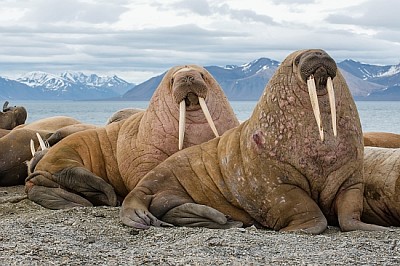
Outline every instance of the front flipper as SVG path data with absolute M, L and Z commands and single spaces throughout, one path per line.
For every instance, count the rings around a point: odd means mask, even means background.
M 118 204 L 117 196 L 113 187 L 101 178 L 97 176 L 85 168 L 81 167 L 74 167 L 70 168 L 66 168 L 61 171 L 53 176 L 54 181 L 63 187 L 81 194 L 88 200 L 95 205 L 100 205 L 117 206 Z
M 169 210 L 162 218 L 163 221 L 173 224 L 177 226 L 194 227 L 204 227 L 214 229 L 223 229 L 234 228 L 243 226 L 243 222 L 229 220 L 224 214 L 217 210 L 211 207 L 204 205 L 193 203 L 186 203 Z
M 162 227 L 172 227 L 173 225 L 162 221 L 156 218 L 153 214 L 149 212 L 147 207 L 135 196 L 132 191 L 125 199 L 122 204 L 120 212 L 120 218 L 122 223 L 128 226 L 138 229 L 147 229 L 151 226 Z
M 89 207 L 94 206 L 89 201 L 82 197 L 76 194 L 67 191 L 61 188 L 56 188 L 41 186 L 33 186 L 28 193 L 28 198 L 32 201 L 46 208 L 53 209 L 66 209 L 76 207 Z
M 118 203 L 117 196 L 112 186 L 99 177 L 82 167 L 74 167 L 70 168 L 66 168 L 59 172 L 53 175 L 45 171 L 36 171 L 29 176 L 26 180 L 26 189 L 29 199 L 47 208 L 56 209 L 61 209 L 79 206 L 85 206 L 102 205 L 117 206 Z
M 363 197 L 362 193 L 361 184 L 358 184 L 349 189 L 341 192 L 338 197 L 336 201 L 336 205 L 339 223 L 341 230 L 345 232 L 348 231 L 360 230 L 371 231 L 381 231 L 390 230 L 386 227 L 373 224 L 368 224 L 361 221 L 360 219 L 363 207 Z

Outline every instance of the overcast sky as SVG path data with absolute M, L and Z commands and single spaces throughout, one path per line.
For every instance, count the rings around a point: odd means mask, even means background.
M 64 71 L 81 71 L 87 74 L 111 75 L 115 74 L 131 82 L 139 83 L 176 65 L 187 64 L 211 65 L 244 64 L 264 56 L 281 62 L 292 51 L 307 48 L 323 48 L 337 61 L 350 58 L 361 62 L 387 65 L 400 63 L 400 21 L 399 17 L 400 1 L 394 0 L 307 0 L 303 1 L 289 0 L 176 0 L 41 0 L 0 0 L 0 76 L 14 78 L 31 71 L 42 71 L 58 74 Z

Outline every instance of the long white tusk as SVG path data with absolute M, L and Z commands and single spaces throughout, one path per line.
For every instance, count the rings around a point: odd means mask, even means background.
M 41 149 L 44 150 L 47 148 L 45 143 L 39 133 L 36 133 L 38 139 L 40 144 Z
M 335 96 L 334 92 L 333 83 L 331 77 L 328 77 L 327 83 L 327 87 L 330 105 L 331 111 L 332 121 L 332 125 L 333 131 L 335 138 L 337 135 L 337 126 L 336 109 Z
M 179 121 L 179 136 L 178 143 L 179 141 L 178 147 L 180 151 L 183 147 L 183 145 L 185 130 L 185 125 L 186 107 L 185 102 L 184 100 L 180 102 L 180 106 Z
M 307 80 L 307 82 L 308 90 L 314 114 L 318 127 L 321 141 L 325 140 L 324 139 L 324 135 L 323 128 L 321 122 L 321 116 L 319 107 L 317 94 L 316 89 L 315 81 L 313 76 L 311 75 Z
M 32 154 L 32 158 L 34 156 L 36 151 L 35 152 L 34 142 L 31 138 L 30 143 L 30 149 Z
M 214 123 L 210 114 L 207 106 L 204 99 L 205 98 L 199 97 L 199 102 L 203 112 L 206 118 L 206 119 L 210 126 L 216 137 L 219 137 L 219 135 Z

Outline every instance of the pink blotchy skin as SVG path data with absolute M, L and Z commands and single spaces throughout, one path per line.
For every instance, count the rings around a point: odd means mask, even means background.
M 133 115 L 123 121 L 112 123 L 104 127 L 77 133 L 67 137 L 52 147 L 38 163 L 26 183 L 26 190 L 30 199 L 48 208 L 57 209 L 77 206 L 108 205 L 114 206 L 131 191 L 145 174 L 174 153 L 178 151 L 178 137 L 179 103 L 183 100 L 186 104 L 186 128 L 183 148 L 202 143 L 215 137 L 198 103 L 198 96 L 204 98 L 219 133 L 239 125 L 238 121 L 222 90 L 215 80 L 204 68 L 194 65 L 174 67 L 167 72 L 151 99 L 148 108 Z
M 339 225 L 343 231 L 358 230 L 380 230 L 382 227 L 366 224 L 360 221 L 363 197 L 363 153 L 362 132 L 357 109 L 344 79 L 337 69 L 333 59 L 321 50 L 302 50 L 289 55 L 280 66 L 267 85 L 250 118 L 238 127 L 230 130 L 220 137 L 176 153 L 148 173 L 130 193 L 125 199 L 122 206 L 120 216 L 124 224 L 138 228 L 147 228 L 151 225 L 166 225 L 164 222 L 180 226 L 204 226 L 214 228 L 224 228 L 229 221 L 224 215 L 247 226 L 252 224 L 283 231 L 300 231 L 316 234 L 323 232 L 328 224 Z M 311 74 L 315 78 L 324 136 L 324 141 L 321 140 L 308 93 L 306 80 Z M 336 96 L 337 136 L 333 133 L 332 117 L 326 85 L 327 77 L 332 77 Z

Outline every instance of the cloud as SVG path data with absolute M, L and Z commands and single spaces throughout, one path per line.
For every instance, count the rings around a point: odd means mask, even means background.
M 27 3 L 29 5 L 23 7 L 28 10 L 25 14 L 22 19 L 28 22 L 43 23 L 52 23 L 69 22 L 78 23 L 80 22 L 97 24 L 104 23 L 109 23 L 117 21 L 122 13 L 128 9 L 122 5 L 116 5 L 115 2 L 103 1 L 92 1 L 72 0 L 54 1 L 38 0 Z M 124 3 L 125 1 L 116 1 Z
M 400 4 L 380 4 L 380 9 L 373 1 L 357 0 L 350 2 L 338 1 L 333 8 L 333 1 L 321 0 L 316 1 L 276 0 L 227 0 L 215 1 L 201 0 L 197 1 L 181 0 L 168 1 L 154 0 L 118 0 L 114 1 L 98 0 L 68 0 L 62 1 L 22 0 L 20 1 L 3 1 L 0 10 L 0 34 L 2 38 L 0 45 L 0 77 L 6 73 L 22 73 L 34 70 L 41 70 L 56 74 L 66 70 L 92 72 L 100 74 L 113 72 L 134 82 L 141 82 L 146 74 L 158 74 L 175 65 L 191 63 L 205 65 L 245 64 L 261 57 L 266 57 L 280 61 L 295 50 L 307 48 L 323 48 L 338 61 L 349 58 L 365 62 L 387 64 L 399 62 L 395 55 L 400 53 L 398 23 L 394 14 Z M 379 19 L 373 17 L 376 12 Z M 386 15 L 388 20 L 382 19 Z
M 210 7 L 207 1 L 205 0 L 198 0 L 194 1 L 190 0 L 184 0 L 175 3 L 171 5 L 173 7 L 179 9 L 187 10 L 187 11 L 203 16 L 207 16 L 212 14 Z
M 346 11 L 341 14 L 334 14 L 328 17 L 327 20 L 328 22 L 338 24 L 347 24 L 356 25 L 362 27 L 367 27 L 377 29 L 377 28 L 400 29 L 400 22 L 399 18 L 400 2 L 398 1 L 384 0 L 378 1 L 370 0 Z

